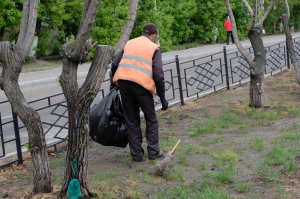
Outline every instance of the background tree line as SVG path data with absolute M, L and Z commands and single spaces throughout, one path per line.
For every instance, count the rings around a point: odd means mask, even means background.
M 214 35 L 218 38 L 216 42 L 224 43 L 226 39 L 226 30 L 222 27 L 228 15 L 223 0 L 213 0 L 209 1 L 205 0 L 140 0 L 139 3 L 136 22 L 131 37 L 133 38 L 141 35 L 143 25 L 148 22 L 153 22 L 158 26 L 161 36 L 159 37 L 161 46 L 163 51 L 169 51 L 171 46 L 189 42 L 214 43 Z M 36 36 L 39 36 L 36 56 L 49 55 L 52 48 L 52 55 L 59 54 L 62 46 L 65 42 L 67 37 L 76 35 L 79 27 L 84 0 L 41 0 L 38 9 L 38 17 L 36 31 Z M 102 44 L 114 46 L 122 34 L 122 28 L 126 23 L 128 16 L 128 8 L 131 0 L 103 0 L 100 6 L 92 29 L 89 36 Z M 22 4 L 23 0 L 2 0 L 0 6 L 0 42 L 5 32 L 11 32 L 9 41 L 15 40 L 18 34 L 18 28 L 21 22 L 22 12 Z M 251 19 L 246 8 L 240 0 L 232 0 L 230 1 L 235 18 L 238 31 L 238 35 L 241 40 L 247 35 L 247 29 L 245 25 Z M 279 33 L 281 20 L 280 21 L 281 14 L 285 12 L 285 8 L 284 1 L 279 0 L 275 0 L 273 8 L 264 23 L 263 26 L 267 33 Z M 290 8 L 291 16 L 289 21 L 290 27 L 294 27 L 295 31 L 300 30 L 300 1 L 296 0 L 288 0 Z M 51 38 L 51 30 L 59 30 L 59 33 Z M 95 55 L 96 47 L 90 53 L 91 59 Z M 270 0 L 266 0 L 265 5 L 269 4 Z M 252 6 L 252 1 L 248 0 L 249 5 Z

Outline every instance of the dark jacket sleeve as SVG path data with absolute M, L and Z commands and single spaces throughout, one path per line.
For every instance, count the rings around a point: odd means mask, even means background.
M 124 52 L 124 51 L 123 49 L 117 57 L 116 57 L 111 66 L 112 77 L 113 76 L 114 76 L 116 71 L 118 68 L 120 62 L 123 56 Z
M 153 79 L 155 83 L 157 93 L 160 98 L 165 98 L 165 89 L 164 76 L 162 60 L 161 52 L 158 48 L 154 53 L 152 60 L 153 67 L 152 69 L 153 75 Z

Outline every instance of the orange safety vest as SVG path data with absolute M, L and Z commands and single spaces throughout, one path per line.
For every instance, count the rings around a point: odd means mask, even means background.
M 124 48 L 124 53 L 117 70 L 114 76 L 113 82 L 118 85 L 120 80 L 127 80 L 135 82 L 142 86 L 151 92 L 152 95 L 155 96 L 155 83 L 153 79 L 152 68 L 152 58 L 156 49 L 159 47 L 145 36 L 142 36 L 128 41 Z

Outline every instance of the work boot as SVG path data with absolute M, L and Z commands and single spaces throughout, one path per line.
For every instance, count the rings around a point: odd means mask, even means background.
M 149 156 L 150 161 L 151 160 L 154 160 L 162 156 L 163 155 L 163 151 L 164 150 L 160 149 L 159 154 L 155 156 Z

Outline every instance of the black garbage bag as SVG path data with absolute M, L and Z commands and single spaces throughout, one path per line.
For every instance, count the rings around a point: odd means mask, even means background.
M 98 143 L 104 146 L 112 146 L 125 148 L 128 143 L 127 135 L 125 123 L 121 105 L 120 96 L 118 91 L 119 87 L 114 87 L 100 102 L 91 110 L 90 115 L 90 135 L 93 140 Z

